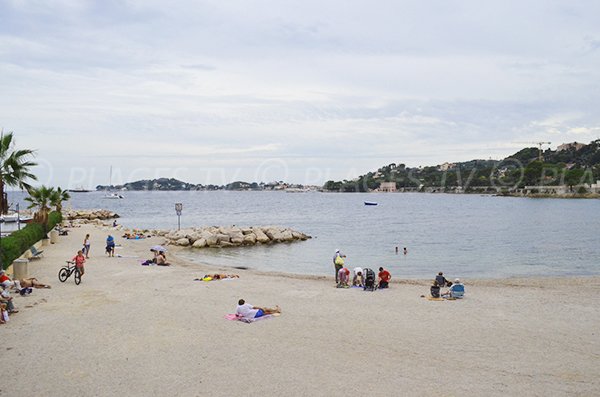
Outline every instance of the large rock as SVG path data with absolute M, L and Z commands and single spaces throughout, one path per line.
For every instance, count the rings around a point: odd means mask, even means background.
M 206 240 L 207 246 L 212 247 L 217 245 L 218 244 L 218 240 L 217 235 L 213 235 L 211 234 Z
M 251 234 L 247 234 L 245 235 L 242 243 L 246 245 L 253 245 L 257 242 L 257 238 L 256 234 L 252 233 Z
M 230 239 L 230 242 L 237 245 L 242 244 L 244 240 L 244 236 L 241 230 L 232 230 L 229 235 Z
M 177 245 L 182 246 L 188 246 L 190 245 L 190 241 L 186 238 L 181 238 L 176 241 L 176 243 Z
M 280 239 L 279 241 L 289 242 L 294 240 L 293 234 L 291 230 L 287 229 L 280 233 Z
M 216 235 L 218 243 L 221 244 L 224 242 L 230 243 L 230 238 L 228 234 L 218 234 Z
M 202 238 L 197 239 L 192 245 L 195 248 L 202 248 L 207 246 L 207 242 L 206 239 Z
M 256 237 L 256 241 L 260 243 L 266 243 L 270 242 L 270 238 L 260 229 L 256 229 L 255 232 Z

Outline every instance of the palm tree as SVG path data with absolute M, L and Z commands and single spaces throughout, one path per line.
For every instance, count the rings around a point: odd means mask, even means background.
M 54 190 L 53 191 L 50 197 L 50 205 L 55 207 L 56 211 L 58 212 L 62 212 L 62 203 L 69 200 L 71 197 L 67 190 L 63 190 L 59 187 Z
M 36 180 L 36 176 L 30 173 L 30 168 L 38 165 L 28 159 L 34 155 L 34 151 L 26 149 L 20 150 L 14 149 L 13 133 L 10 132 L 6 134 L 2 131 L 0 134 L 0 213 L 5 214 L 8 210 L 8 202 L 5 190 L 5 186 L 11 186 L 18 187 L 22 189 L 28 190 L 32 187 L 27 183 L 27 179 Z
M 48 215 L 51 208 L 50 208 L 52 196 L 56 194 L 54 188 L 43 186 L 36 188 L 30 188 L 28 192 L 30 196 L 23 199 L 31 203 L 28 208 L 38 208 L 34 215 L 34 221 L 41 224 L 46 225 L 48 220 Z

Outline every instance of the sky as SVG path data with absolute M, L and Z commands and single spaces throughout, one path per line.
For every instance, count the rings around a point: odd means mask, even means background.
M 224 184 L 237 180 L 263 182 L 282 180 L 294 183 L 321 185 L 328 180 L 351 179 L 390 163 L 422 166 L 475 159 L 501 159 L 537 141 L 549 141 L 551 149 L 564 142 L 589 142 L 600 137 L 600 1 L 369 0 L 279 1 L 48 0 L 0 0 L 0 127 L 15 134 L 16 148 L 36 149 L 38 183 L 66 188 L 170 177 L 193 183 Z

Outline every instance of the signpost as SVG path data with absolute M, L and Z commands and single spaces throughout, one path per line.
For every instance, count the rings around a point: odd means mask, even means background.
M 175 203 L 175 207 L 176 213 L 178 217 L 178 230 L 180 230 L 180 218 L 182 211 L 183 206 L 182 203 Z

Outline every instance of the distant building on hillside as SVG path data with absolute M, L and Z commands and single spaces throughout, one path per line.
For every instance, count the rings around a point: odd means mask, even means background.
M 557 147 L 557 152 L 563 151 L 566 150 L 573 148 L 576 150 L 578 150 L 584 147 L 586 145 L 581 143 L 575 142 L 571 142 L 573 143 L 565 143 Z
M 450 163 L 446 162 L 440 165 L 439 166 L 439 171 L 447 171 L 454 168 L 455 166 L 455 164 L 454 163 Z
M 382 192 L 395 192 L 397 191 L 395 182 L 382 182 L 378 190 Z

